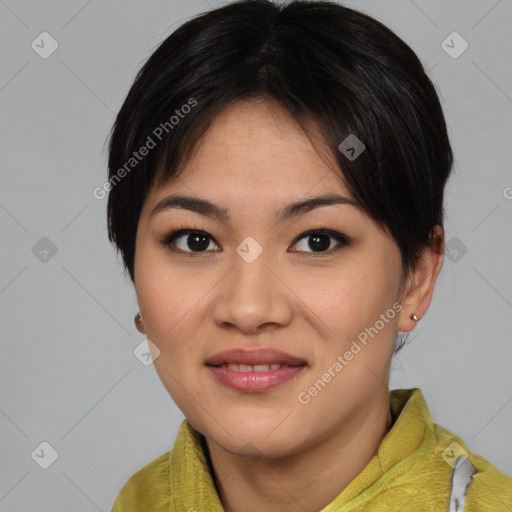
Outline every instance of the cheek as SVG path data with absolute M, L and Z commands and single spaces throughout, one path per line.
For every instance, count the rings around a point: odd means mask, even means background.
M 199 300 L 201 290 L 197 290 L 196 282 L 189 279 L 171 262 L 165 248 L 158 248 L 150 247 L 148 241 L 141 241 L 141 245 L 138 247 L 135 268 L 137 298 L 147 329 L 147 335 L 151 334 L 155 341 L 165 345 L 166 339 L 174 336 L 181 323 L 180 319 L 184 318 L 188 310 L 192 309 L 195 303 Z
M 184 382 L 197 368 L 203 362 L 201 348 L 205 339 L 199 334 L 203 326 L 208 304 L 206 293 L 214 284 L 214 276 L 193 274 L 181 271 L 168 262 L 156 264 L 158 259 L 154 257 L 152 261 L 140 259 L 141 269 L 137 282 L 137 297 L 146 328 L 146 336 L 157 346 L 160 351 L 155 367 L 167 388 L 173 387 L 173 395 L 180 392 L 180 385 L 172 380 L 174 376 L 180 382 Z
M 318 288 L 309 283 L 307 290 L 310 295 L 310 302 L 315 314 L 330 328 L 326 340 L 331 339 L 335 343 L 322 343 L 322 351 L 319 355 L 317 372 L 323 373 L 335 363 L 338 357 L 347 354 L 347 364 L 342 371 L 343 377 L 336 380 L 331 390 L 344 388 L 344 382 L 351 386 L 356 382 L 360 382 L 363 387 L 371 371 L 376 375 L 384 375 L 396 334 L 397 311 L 393 308 L 395 297 L 393 292 L 398 283 L 400 268 L 396 266 L 396 260 L 392 265 L 388 259 L 386 264 L 371 255 L 365 258 L 358 258 L 357 264 L 351 264 L 332 272 L 330 280 L 322 283 L 323 294 L 319 292 Z M 327 400 L 330 393 L 326 393 L 323 398 Z
M 296 289 L 302 290 L 298 295 L 311 311 L 311 317 L 316 316 L 323 321 L 328 328 L 331 336 L 347 340 L 360 329 L 374 323 L 376 319 L 392 305 L 392 295 L 390 291 L 394 289 L 390 283 L 391 269 L 387 273 L 384 267 L 375 268 L 374 263 L 368 262 L 363 259 L 359 259 L 349 264 L 327 270 L 310 272 L 304 271 L 297 281 Z

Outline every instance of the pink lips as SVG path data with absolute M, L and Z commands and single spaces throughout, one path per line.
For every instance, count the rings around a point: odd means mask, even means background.
M 283 352 L 274 349 L 267 348 L 250 350 L 240 349 L 233 349 L 220 352 L 207 360 L 206 365 L 216 379 L 222 384 L 240 391 L 251 392 L 262 392 L 273 388 L 296 377 L 304 369 L 307 364 L 304 360 Z

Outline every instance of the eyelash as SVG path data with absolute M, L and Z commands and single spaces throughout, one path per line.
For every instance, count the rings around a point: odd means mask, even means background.
M 178 237 L 195 233 L 203 234 L 210 238 L 216 245 L 220 245 L 206 231 L 203 227 L 195 225 L 186 225 L 180 224 L 171 230 L 161 234 L 159 238 L 159 243 L 167 247 L 176 252 L 192 256 L 199 256 L 211 251 L 184 251 L 171 246 Z M 335 231 L 327 229 L 322 226 L 321 227 L 304 232 L 295 239 L 292 245 L 296 244 L 301 240 L 310 236 L 317 234 L 327 235 L 339 242 L 340 246 L 332 248 L 325 252 L 313 252 L 305 254 L 316 256 L 329 255 L 350 244 L 350 240 L 347 236 Z M 303 251 L 292 251 L 295 252 L 305 252 Z

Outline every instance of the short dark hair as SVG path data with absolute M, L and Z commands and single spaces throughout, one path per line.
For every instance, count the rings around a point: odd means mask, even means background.
M 276 100 L 285 107 L 307 134 L 307 122 L 313 120 L 319 128 L 340 168 L 340 175 L 349 191 L 381 229 L 388 230 L 396 241 L 402 255 L 403 281 L 425 248 L 430 245 L 435 224 L 443 226 L 443 201 L 444 187 L 452 168 L 453 158 L 441 105 L 434 86 L 413 50 L 386 26 L 369 16 L 331 1 L 292 1 L 281 5 L 269 0 L 241 0 L 200 14 L 183 24 L 162 42 L 141 68 L 117 116 L 110 135 L 109 156 L 108 237 L 122 255 L 125 269 L 134 283 L 135 238 L 141 209 L 151 184 L 161 184 L 176 178 L 199 141 L 217 115 L 228 105 L 241 99 L 256 98 Z M 350 135 L 355 135 L 366 147 L 357 159 L 348 158 L 338 147 Z M 145 156 L 133 155 L 140 150 Z

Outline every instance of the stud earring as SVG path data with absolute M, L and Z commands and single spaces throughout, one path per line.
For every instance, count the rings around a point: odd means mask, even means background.
M 409 317 L 416 322 L 420 321 L 419 320 L 419 317 L 415 314 L 413 314 Z

